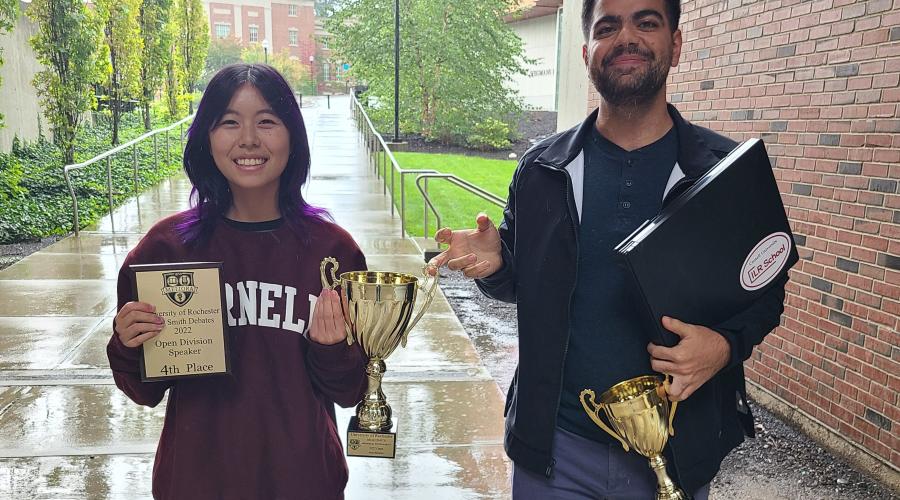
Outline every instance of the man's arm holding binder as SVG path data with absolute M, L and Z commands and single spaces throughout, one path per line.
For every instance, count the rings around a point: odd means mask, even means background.
M 762 296 L 750 307 L 721 324 L 715 326 L 712 328 L 726 338 L 730 345 L 731 358 L 726 368 L 730 369 L 741 364 L 751 356 L 753 348 L 761 343 L 765 337 L 779 325 L 781 316 L 784 310 L 785 288 L 790 276 L 786 273 L 783 277 L 777 280 L 766 293 Z
M 762 342 L 767 334 L 779 325 L 784 308 L 785 286 L 789 278 L 786 273 L 782 278 L 775 282 L 766 293 L 757 299 L 751 306 L 724 322 L 711 328 L 684 323 L 673 318 L 663 317 L 663 326 L 680 337 L 679 344 L 670 348 L 649 344 L 648 351 L 651 355 L 651 366 L 655 371 L 672 375 L 673 380 L 668 389 L 670 398 L 674 400 L 684 400 L 721 370 L 737 366 L 750 357 L 754 347 Z

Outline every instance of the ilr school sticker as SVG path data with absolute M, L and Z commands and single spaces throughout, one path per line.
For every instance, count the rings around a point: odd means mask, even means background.
M 790 238 L 785 232 L 778 232 L 765 237 L 753 248 L 746 258 L 742 267 L 740 277 L 741 286 L 748 291 L 755 291 L 765 286 L 777 277 L 787 262 L 789 257 L 792 243 Z

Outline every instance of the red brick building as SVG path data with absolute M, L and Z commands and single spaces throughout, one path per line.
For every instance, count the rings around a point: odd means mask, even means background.
M 304 64 L 310 67 L 312 76 L 316 79 L 320 71 L 318 58 L 316 28 L 316 19 L 313 0 L 225 0 L 205 1 L 213 40 L 234 37 L 244 45 L 268 41 L 268 49 L 270 56 L 286 49 Z
M 736 2 L 693 0 L 683 2 L 682 28 L 685 42 L 680 65 L 670 75 L 669 98 L 688 119 L 740 140 L 759 136 L 766 142 L 802 258 L 792 271 L 782 323 L 745 365 L 756 399 L 799 425 L 822 442 L 840 450 L 897 488 L 900 478 L 900 260 L 900 0 L 763 0 Z M 597 95 L 591 90 L 589 108 L 597 106 Z

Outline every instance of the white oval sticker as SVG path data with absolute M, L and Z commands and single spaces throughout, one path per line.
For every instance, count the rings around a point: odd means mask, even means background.
M 756 245 L 746 258 L 742 267 L 740 277 L 741 286 L 746 290 L 753 291 L 763 287 L 776 278 L 787 262 L 792 245 L 790 237 L 784 231 L 767 236 Z

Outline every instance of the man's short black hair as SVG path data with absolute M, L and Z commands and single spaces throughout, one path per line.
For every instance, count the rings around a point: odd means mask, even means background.
M 598 0 L 584 0 L 582 14 L 582 22 L 585 41 L 590 39 L 591 26 L 593 19 L 593 13 Z M 664 0 L 666 13 L 673 34 L 678 28 L 680 19 L 681 9 L 680 0 Z

